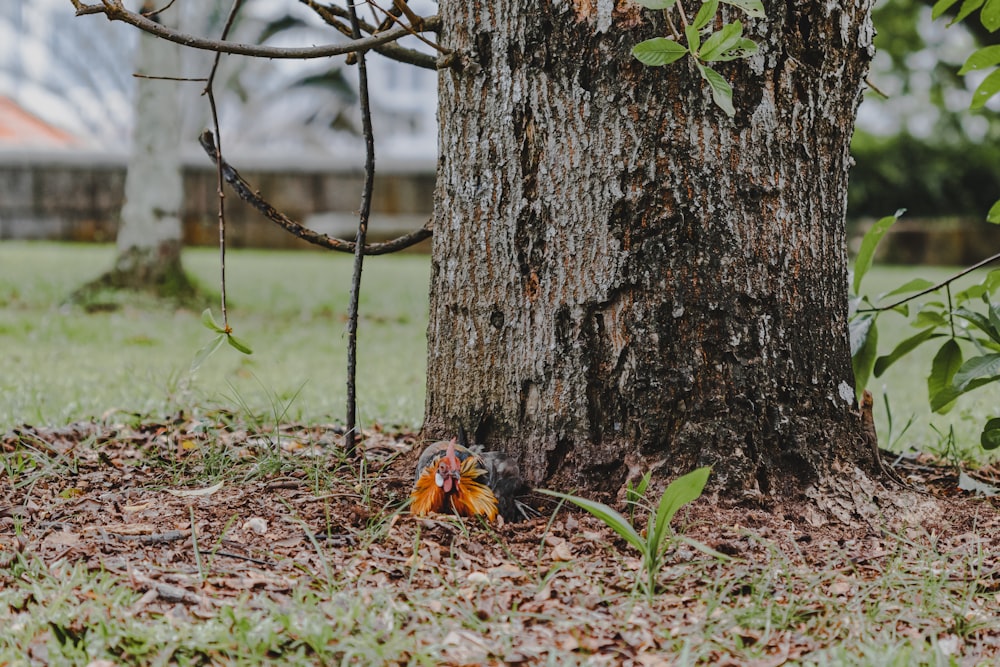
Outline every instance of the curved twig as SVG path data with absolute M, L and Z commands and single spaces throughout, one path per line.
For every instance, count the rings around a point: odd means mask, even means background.
M 403 47 L 395 43 L 390 43 L 371 48 L 376 53 L 398 62 L 432 70 L 438 69 L 438 59 L 434 56 L 414 49 Z M 322 5 L 312 0 L 298 0 L 303 4 L 309 7 L 326 23 L 346 36 L 351 38 L 352 32 L 351 27 L 339 21 L 338 17 L 349 18 L 347 10 L 335 5 Z M 439 45 L 422 37 L 419 32 L 414 26 L 418 26 L 422 30 L 427 20 L 418 16 L 419 22 L 415 21 L 409 28 L 414 36 L 441 52 L 446 53 Z M 374 26 L 363 21 L 359 21 L 360 28 L 370 35 L 383 32 L 392 27 L 392 22 L 378 26 Z
M 347 241 L 316 232 L 287 217 L 262 198 L 242 177 L 237 170 L 224 160 L 219 160 L 212 131 L 205 130 L 199 138 L 200 144 L 214 163 L 221 164 L 224 178 L 239 196 L 273 222 L 295 236 L 315 245 L 331 250 L 354 254 L 356 246 L 355 242 Z M 433 233 L 430 219 L 424 226 L 400 237 L 386 242 L 369 244 L 364 245 L 364 255 L 382 255 L 401 251 L 431 237 Z
M 156 23 L 139 14 L 126 9 L 119 0 L 102 0 L 102 4 L 86 4 L 78 0 L 71 0 L 78 16 L 90 14 L 103 14 L 111 21 L 122 21 L 151 34 L 188 47 L 218 52 L 255 57 L 283 59 L 307 59 L 327 57 L 369 50 L 413 33 L 412 26 L 401 26 L 374 36 L 354 40 L 345 44 L 331 44 L 312 47 L 286 48 L 207 39 L 179 32 Z M 424 18 L 423 30 L 436 31 L 440 23 L 438 16 Z
M 856 313 L 873 312 L 881 312 L 894 309 L 899 306 L 940 289 L 949 285 L 956 280 L 976 270 L 996 261 L 1000 260 L 1000 253 L 997 253 L 961 270 L 936 284 L 891 303 L 887 305 L 870 307 L 857 309 Z

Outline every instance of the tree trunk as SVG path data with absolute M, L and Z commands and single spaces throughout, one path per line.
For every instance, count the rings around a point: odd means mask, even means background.
M 847 471 L 875 473 L 870 449 L 864 449 L 855 407 L 847 330 L 845 218 L 850 140 L 864 76 L 872 53 L 871 0 L 768 2 L 769 17 L 749 23 L 747 32 L 761 44 L 757 56 L 719 66 L 734 88 L 735 117 L 731 119 L 712 103 L 708 90 L 687 58 L 664 68 L 649 68 L 630 57 L 630 48 L 643 39 L 668 34 L 658 14 L 622 0 L 440 0 L 443 45 L 461 55 L 462 68 L 440 74 L 440 157 L 436 197 L 425 431 L 430 435 L 454 433 L 461 422 L 483 444 L 515 454 L 529 478 L 556 486 L 612 492 L 652 467 L 662 478 L 712 463 L 716 487 L 738 495 L 797 495 Z M 738 17 L 724 4 L 723 16 Z
M 118 252 L 113 269 L 76 292 L 75 299 L 85 301 L 104 289 L 124 289 L 152 292 L 158 296 L 187 301 L 195 297 L 195 288 L 186 275 L 181 264 L 182 226 L 180 217 L 183 195 L 180 148 L 181 106 L 181 84 L 174 80 L 137 78 L 133 138 L 125 184 L 125 198 L 116 240 Z M 138 74 L 151 77 L 182 77 L 180 46 L 142 32 L 138 40 L 135 69 Z M 144 11 L 156 8 L 147 2 Z

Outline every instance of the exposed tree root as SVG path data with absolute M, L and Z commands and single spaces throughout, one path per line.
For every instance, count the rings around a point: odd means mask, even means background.
M 113 310 L 120 306 L 123 292 L 142 295 L 170 302 L 179 307 L 200 308 L 208 304 L 212 298 L 183 270 L 178 243 L 167 243 L 156 249 L 131 248 L 119 254 L 113 268 L 77 289 L 67 298 L 67 302 L 82 307 L 87 310 Z

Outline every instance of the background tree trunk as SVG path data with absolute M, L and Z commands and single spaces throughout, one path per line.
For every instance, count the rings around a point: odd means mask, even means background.
M 181 162 L 182 83 L 173 80 L 140 78 L 136 82 L 133 137 L 125 184 L 125 198 L 116 239 L 117 255 L 113 269 L 79 290 L 74 297 L 84 301 L 104 289 L 124 289 L 145 291 L 184 302 L 195 298 L 196 290 L 185 274 L 181 263 L 182 227 L 180 216 L 183 198 Z M 138 39 L 135 68 L 137 74 L 153 77 L 182 77 L 181 46 L 143 32 Z M 145 3 L 143 11 L 156 9 L 151 3 Z M 179 10 L 173 7 L 166 15 L 175 15 Z
M 479 442 L 514 453 L 530 478 L 558 486 L 613 491 L 651 467 L 664 476 L 711 463 L 719 486 L 735 493 L 793 495 L 848 470 L 874 470 L 853 411 L 853 385 L 848 342 L 845 216 L 850 137 L 872 48 L 871 0 L 768 2 L 768 19 L 749 22 L 748 33 L 762 43 L 759 55 L 718 68 L 734 84 L 736 116 L 730 119 L 712 103 L 707 89 L 686 59 L 666 68 L 649 68 L 632 59 L 629 49 L 644 38 L 668 34 L 658 15 L 624 0 L 441 0 L 442 43 L 463 56 L 463 68 L 440 74 L 440 157 L 436 197 L 425 431 L 430 435 L 452 434 L 462 422 Z

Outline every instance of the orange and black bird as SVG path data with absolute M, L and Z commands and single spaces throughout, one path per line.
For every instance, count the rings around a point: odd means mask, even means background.
M 478 452 L 479 447 L 467 445 L 464 429 L 460 428 L 458 440 L 435 442 L 425 448 L 418 461 L 410 511 L 418 517 L 433 512 L 470 516 L 481 515 L 492 521 L 498 513 L 508 521 L 517 521 L 538 514 L 535 510 L 521 501 L 520 497 L 530 492 L 530 486 L 521 478 L 517 464 L 510 455 L 500 452 Z

